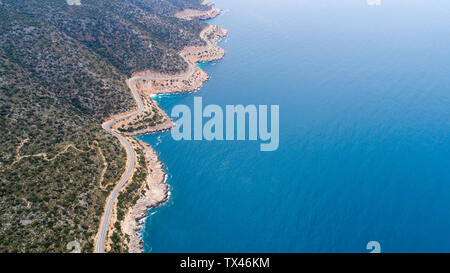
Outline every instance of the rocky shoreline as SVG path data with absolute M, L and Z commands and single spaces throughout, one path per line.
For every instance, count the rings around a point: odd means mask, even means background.
M 114 125 L 114 128 L 129 137 L 169 130 L 175 125 L 167 114 L 159 108 L 158 104 L 150 98 L 151 95 L 162 94 L 171 94 L 185 92 L 196 92 L 209 79 L 208 75 L 195 64 L 199 62 L 209 62 L 222 59 L 226 52 L 215 44 L 222 38 L 227 35 L 227 31 L 217 26 L 211 25 L 202 30 L 201 36 L 206 41 L 207 45 L 203 47 L 191 47 L 183 49 L 180 53 L 191 65 L 196 70 L 185 78 L 181 75 L 175 76 L 170 80 L 147 80 L 143 79 L 135 82 L 136 88 L 142 97 L 146 110 L 143 114 L 131 117 Z M 166 183 L 166 178 L 167 174 L 164 171 L 164 166 L 159 160 L 157 153 L 147 144 L 141 141 L 138 141 L 143 150 L 147 164 L 148 174 L 145 184 L 146 191 L 139 199 L 133 207 L 129 209 L 124 219 L 121 223 L 121 227 L 123 231 L 129 237 L 128 246 L 129 253 L 143 253 L 143 241 L 139 234 L 147 217 L 147 213 L 150 208 L 156 207 L 166 202 L 170 196 L 169 187 Z M 149 71 L 132 74 L 136 76 L 163 78 L 168 75 L 163 75 Z M 146 126 L 145 121 L 153 117 L 150 113 L 161 116 L 161 123 L 151 126 Z M 217 16 L 218 13 L 212 11 L 210 18 Z
M 213 4 L 207 1 L 203 1 L 202 5 L 208 6 L 211 8 L 207 10 L 200 10 L 186 9 L 182 11 L 175 14 L 175 17 L 182 19 L 188 20 L 192 20 L 196 19 L 205 20 L 213 18 L 217 16 L 221 13 L 221 10 L 217 8 L 213 7 Z
M 151 208 L 156 207 L 166 202 L 169 197 L 169 187 L 166 183 L 166 174 L 164 171 L 164 166 L 158 157 L 156 152 L 147 144 L 143 142 L 140 142 L 144 148 L 144 152 L 147 164 L 149 174 L 146 180 L 147 189 L 145 193 L 129 211 L 122 224 L 122 229 L 129 237 L 128 247 L 129 253 L 142 253 L 143 247 L 143 242 L 139 234 L 144 223 L 143 219 L 147 218 L 147 211 Z

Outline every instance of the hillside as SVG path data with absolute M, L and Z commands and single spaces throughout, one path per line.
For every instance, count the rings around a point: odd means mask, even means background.
M 82 251 L 91 252 L 106 198 L 124 170 L 125 153 L 120 143 L 101 128 L 101 123 L 109 116 L 133 109 L 135 104 L 124 81 L 134 72 L 146 70 L 170 74 L 182 73 L 188 67 L 177 52 L 187 46 L 203 45 L 199 35 L 205 24 L 199 21 L 186 21 L 171 17 L 176 12 L 187 8 L 206 8 L 199 1 L 165 0 L 158 1 L 118 0 L 82 0 L 82 6 L 69 6 L 65 0 L 1 0 L 0 7 L 0 125 L 3 129 L 1 136 L 0 167 L 0 252 L 65 252 L 67 243 L 75 239 L 81 243 Z

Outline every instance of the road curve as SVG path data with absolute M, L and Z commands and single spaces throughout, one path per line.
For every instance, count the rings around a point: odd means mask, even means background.
M 195 64 L 188 61 L 186 57 L 187 55 L 196 53 L 201 51 L 208 50 L 213 46 L 204 36 L 207 31 L 207 28 L 201 32 L 200 36 L 207 44 L 207 48 L 196 51 L 185 51 L 179 55 L 189 64 L 189 72 L 183 75 L 170 77 L 135 76 L 129 79 L 128 84 L 137 105 L 136 111 L 124 115 L 110 120 L 102 124 L 102 127 L 109 133 L 118 139 L 125 148 L 127 155 L 127 160 L 126 169 L 119 182 L 114 188 L 107 200 L 106 209 L 101 220 L 100 227 L 95 247 L 95 253 L 104 253 L 108 229 L 110 222 L 114 204 L 122 188 L 132 176 L 135 168 L 136 160 L 134 150 L 129 142 L 126 138 L 115 131 L 111 128 L 113 124 L 117 122 L 139 114 L 143 112 L 145 107 L 143 102 L 135 87 L 135 82 L 138 80 L 166 80 L 183 79 L 191 77 L 195 72 Z

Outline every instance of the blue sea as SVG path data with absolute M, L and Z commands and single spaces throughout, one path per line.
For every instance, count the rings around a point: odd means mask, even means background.
M 192 107 L 195 95 L 203 98 L 203 104 L 234 105 L 280 105 L 280 146 L 276 152 L 261 152 L 256 141 L 174 141 L 169 132 L 140 137 L 155 148 L 166 168 L 171 191 L 170 200 L 163 206 L 150 210 L 143 232 L 144 252 L 370 252 L 365 247 L 370 240 L 380 242 L 381 252 L 449 252 L 450 246 L 450 2 L 439 0 L 382 0 L 378 6 L 366 0 L 215 0 L 216 6 L 224 10 L 222 15 L 210 21 L 229 30 L 229 35 L 219 43 L 228 53 L 223 60 L 200 65 L 212 78 L 196 93 L 158 97 L 159 104 L 169 113 L 176 104 L 184 104 Z

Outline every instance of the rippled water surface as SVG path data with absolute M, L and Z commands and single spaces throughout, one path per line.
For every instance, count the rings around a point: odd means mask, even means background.
M 211 22 L 229 29 L 229 36 L 219 44 L 228 51 L 224 60 L 202 66 L 212 78 L 198 93 L 161 97 L 160 104 L 168 113 L 175 104 L 193 105 L 193 96 L 202 96 L 204 104 L 280 104 L 280 147 L 276 152 L 260 153 L 258 142 L 239 142 L 173 141 L 169 132 L 143 137 L 145 141 L 153 145 L 167 168 L 171 190 L 170 202 L 151 211 L 143 233 L 145 252 L 367 252 L 366 245 L 368 241 L 379 241 L 383 252 L 450 251 L 450 2 L 433 0 L 381 0 L 381 5 L 370 5 L 364 0 L 280 0 L 216 0 L 216 5 L 226 11 Z

